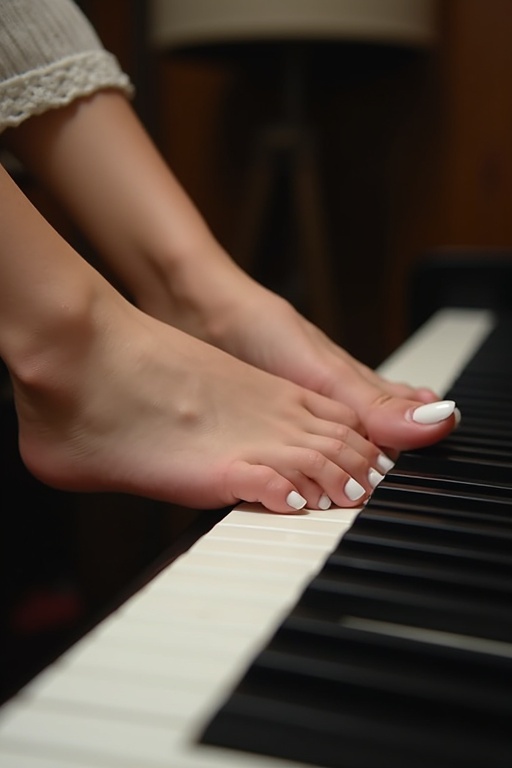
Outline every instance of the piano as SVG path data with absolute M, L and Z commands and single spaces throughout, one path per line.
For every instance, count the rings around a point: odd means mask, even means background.
M 430 385 L 441 393 L 455 392 L 464 417 L 460 429 L 437 447 L 403 455 L 364 509 L 313 511 L 284 516 L 268 514 L 256 505 L 243 504 L 224 515 L 211 529 L 0 707 L 0 768 L 310 768 L 315 765 L 354 768 L 459 768 L 510 768 L 512 764 L 512 528 L 510 515 L 512 499 L 512 356 L 490 383 L 486 374 L 495 366 L 495 336 L 503 337 L 501 318 L 485 310 L 444 309 L 437 313 L 385 362 L 380 371 L 389 378 Z M 471 365 L 481 353 L 484 371 Z

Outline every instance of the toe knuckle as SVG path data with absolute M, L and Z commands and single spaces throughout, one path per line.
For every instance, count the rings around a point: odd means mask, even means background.
M 347 409 L 347 414 L 345 419 L 347 426 L 354 430 L 359 430 L 362 423 L 357 413 L 352 409 Z
M 338 424 L 335 428 L 333 434 L 333 443 L 340 445 L 345 444 L 348 438 L 350 431 L 350 427 L 345 424 Z
M 342 436 L 337 436 L 332 440 L 331 445 L 331 451 L 334 456 L 338 457 L 342 455 L 342 454 L 346 452 L 347 446 L 346 438 Z
M 353 472 L 356 476 L 360 478 L 364 478 L 367 474 L 369 470 L 369 466 L 367 461 L 361 456 L 356 455 L 353 460 L 354 468 Z
M 326 456 L 317 450 L 311 449 L 306 453 L 305 460 L 306 467 L 308 470 L 308 474 L 316 474 L 322 471 L 326 464 L 327 460 Z

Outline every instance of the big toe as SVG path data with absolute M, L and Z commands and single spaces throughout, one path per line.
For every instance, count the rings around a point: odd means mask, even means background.
M 388 448 L 400 451 L 424 447 L 435 443 L 447 436 L 454 428 L 458 420 L 458 414 L 455 402 L 451 400 L 446 400 L 420 404 L 418 402 L 396 398 L 390 398 L 385 400 L 381 400 L 368 409 L 364 421 L 369 439 L 383 448 Z

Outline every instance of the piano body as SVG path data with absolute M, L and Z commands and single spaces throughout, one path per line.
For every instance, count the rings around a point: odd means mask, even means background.
M 242 505 L 228 513 L 204 536 L 68 650 L 0 709 L 0 768 L 300 768 L 313 765 L 358 768 L 442 766 L 484 768 L 512 766 L 512 619 L 511 430 L 510 357 L 507 378 L 485 391 L 483 374 L 473 374 L 482 397 L 461 388 L 462 424 L 451 445 L 403 456 L 364 510 L 309 511 L 291 516 L 270 515 L 254 505 Z M 440 392 L 447 392 L 499 323 L 488 311 L 444 310 L 434 316 L 380 368 L 390 378 L 430 385 Z M 494 437 L 485 423 L 485 398 L 489 402 Z M 498 402 L 498 395 L 508 396 L 508 406 Z

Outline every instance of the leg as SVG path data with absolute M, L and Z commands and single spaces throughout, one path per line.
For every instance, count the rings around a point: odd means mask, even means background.
M 71 490 L 117 490 L 199 507 L 221 507 L 241 500 L 262 502 L 271 511 L 288 512 L 303 506 L 352 505 L 365 499 L 381 476 L 373 469 L 382 466 L 382 454 L 351 427 L 360 426 L 351 410 L 322 396 L 252 367 L 201 341 L 146 315 L 124 299 L 68 246 L 29 203 L 4 170 L 0 171 L 0 354 L 9 368 L 13 383 L 19 428 L 21 455 L 30 470 L 48 484 Z
M 357 362 L 276 296 L 269 293 L 240 270 L 218 244 L 152 144 L 124 97 L 105 92 L 26 122 L 8 136 L 15 152 L 66 204 L 74 217 L 119 275 L 137 305 L 147 313 L 215 345 L 249 363 L 346 404 L 356 411 L 365 433 L 378 445 L 397 450 L 427 445 L 447 436 L 456 421 L 451 413 L 436 424 L 417 424 L 411 416 L 419 405 L 437 400 L 434 392 L 388 383 Z

